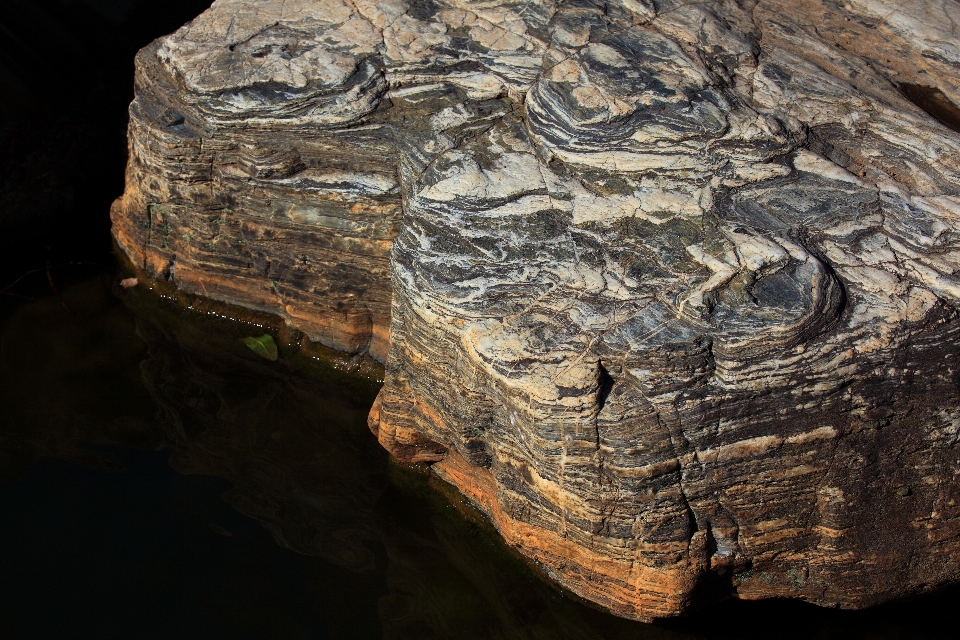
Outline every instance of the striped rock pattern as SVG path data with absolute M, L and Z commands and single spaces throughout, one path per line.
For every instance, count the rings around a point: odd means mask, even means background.
M 140 53 L 127 192 L 114 208 L 115 238 L 145 268 L 197 293 L 279 313 L 315 341 L 384 358 L 389 340 L 385 384 L 369 420 L 382 445 L 402 460 L 427 462 L 486 512 L 506 539 L 565 587 L 623 617 L 645 620 L 676 614 L 717 597 L 796 597 L 827 606 L 862 607 L 960 579 L 960 347 L 960 47 L 960 5 L 952 0 L 922 0 L 906 11 L 894 0 L 590 0 L 513 2 L 449 0 L 220 0 L 200 18 Z

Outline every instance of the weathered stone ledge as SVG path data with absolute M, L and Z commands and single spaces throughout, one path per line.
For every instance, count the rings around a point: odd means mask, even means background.
M 279 315 L 319 344 L 386 361 L 385 384 L 369 420 L 381 443 L 402 461 L 425 461 L 485 511 L 507 540 L 567 588 L 623 617 L 645 620 L 677 614 L 718 595 L 801 598 L 824 606 L 861 607 L 935 588 L 960 579 L 960 279 L 960 5 L 952 0 L 919 0 L 907 9 L 892 0 L 545 1 L 387 0 L 219 0 L 201 17 L 139 53 L 126 192 L 112 209 L 116 241 L 142 269 L 189 292 Z

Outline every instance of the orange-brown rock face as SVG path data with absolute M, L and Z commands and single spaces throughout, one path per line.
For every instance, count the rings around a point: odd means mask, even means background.
M 673 615 L 717 597 L 796 597 L 827 606 L 862 607 L 960 579 L 960 341 L 960 108 L 959 5 L 951 0 L 923 0 L 906 13 L 890 1 L 534 2 L 222 0 L 192 24 L 140 53 L 127 192 L 114 209 L 116 239 L 143 266 L 198 293 L 280 313 L 316 341 L 383 357 L 389 335 L 385 385 L 370 415 L 371 430 L 401 460 L 426 462 L 484 510 L 505 537 L 559 583 L 622 616 L 644 620 Z

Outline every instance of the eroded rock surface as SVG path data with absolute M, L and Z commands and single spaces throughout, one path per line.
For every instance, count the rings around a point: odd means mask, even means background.
M 369 422 L 383 445 L 403 460 L 426 461 L 488 513 L 505 538 L 566 587 L 622 616 L 644 620 L 675 614 L 728 592 L 742 598 L 795 597 L 830 606 L 861 607 L 960 579 L 960 407 L 958 403 L 960 220 L 960 7 L 954 0 L 851 0 L 491 2 L 330 0 L 220 1 L 198 19 L 139 54 L 127 192 L 114 208 L 116 240 L 143 267 L 197 293 L 279 313 L 316 341 L 383 357 L 389 336 L 386 380 Z

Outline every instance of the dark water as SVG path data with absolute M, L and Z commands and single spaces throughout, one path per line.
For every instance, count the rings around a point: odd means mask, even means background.
M 263 329 L 187 309 L 141 288 L 121 291 L 109 238 L 108 206 L 123 188 L 125 108 L 132 96 L 132 59 L 136 49 L 194 16 L 210 3 L 198 0 L 5 0 L 0 7 L 0 638 L 631 638 L 929 639 L 954 637 L 960 590 L 861 612 L 830 611 L 795 602 L 721 603 L 686 619 L 651 626 L 623 621 L 583 605 L 542 581 L 492 533 L 478 514 L 422 469 L 392 464 L 365 427 L 365 417 L 378 385 L 284 346 L 278 362 L 262 360 L 238 341 Z
M 10 311 L 0 336 L 0 402 L 6 417 L 0 435 L 0 637 L 65 637 L 84 631 L 110 636 L 324 638 L 592 637 L 599 626 L 621 634 L 632 627 L 569 601 L 535 577 L 488 533 L 466 506 L 445 498 L 421 468 L 393 466 L 365 426 L 366 413 L 379 385 L 286 349 L 276 364 L 261 359 L 237 339 L 261 330 L 182 309 L 140 288 L 121 293 L 109 272 Z

